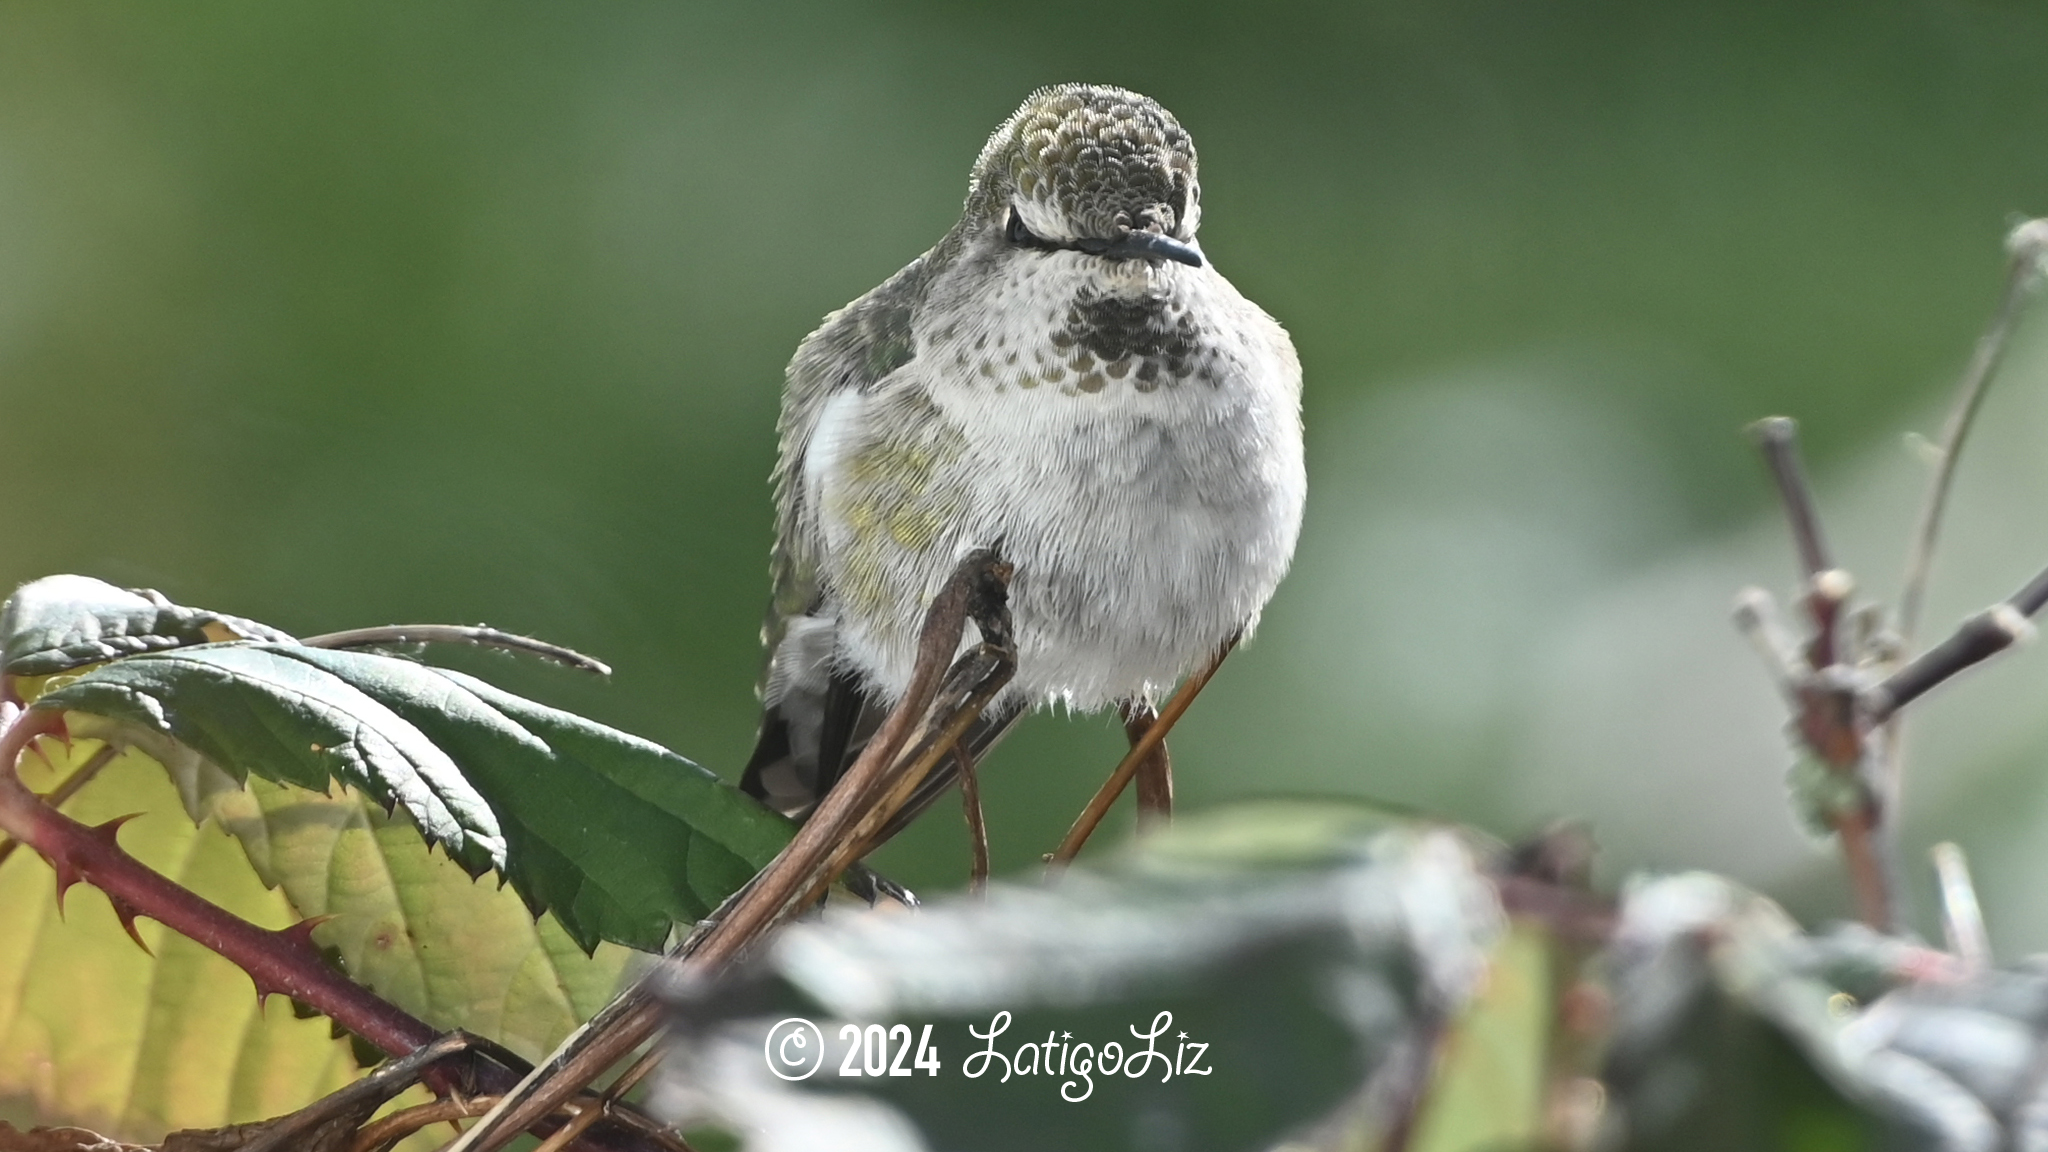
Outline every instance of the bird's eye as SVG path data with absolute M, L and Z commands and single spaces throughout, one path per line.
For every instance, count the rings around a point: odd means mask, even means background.
M 1022 220 L 1021 213 L 1013 206 L 1009 209 L 1005 229 L 1005 239 L 1010 244 L 1022 247 L 1048 247 L 1047 243 L 1028 229 Z

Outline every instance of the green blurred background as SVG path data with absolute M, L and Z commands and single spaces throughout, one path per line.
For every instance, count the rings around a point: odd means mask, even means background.
M 933 4 L 9 4 L 0 12 L 0 585 L 76 570 L 307 633 L 376 622 L 485 621 L 592 651 L 617 667 L 610 683 L 482 655 L 451 658 L 523 691 L 657 739 L 732 777 L 751 745 L 780 369 L 816 320 L 905 264 L 950 225 L 982 139 L 1034 86 L 1077 78 L 1121 83 L 1160 98 L 1197 138 L 1206 192 L 1204 247 L 1238 286 L 1292 329 L 1305 365 L 1312 499 L 1297 565 L 1254 644 L 1234 659 L 1173 741 L 1185 801 L 1295 790 L 1383 797 L 1519 835 L 1560 814 L 1592 818 L 1610 878 L 1640 867 L 1714 866 L 1769 888 L 1815 918 L 1848 908 L 1831 854 L 1801 835 L 1784 808 L 1779 706 L 1725 619 L 1742 583 L 1789 589 L 1792 557 L 1740 426 L 1771 411 L 1802 417 L 1841 551 L 1875 595 L 1891 597 L 1924 465 L 1899 446 L 1903 431 L 1927 429 L 1997 295 L 2004 229 L 2048 207 L 2048 10 L 2023 2 L 1652 5 L 1616 3 L 1086 4 Z M 2047 948 L 2048 659 L 2035 652 L 1931 702 L 1915 735 L 1908 868 L 1932 838 L 1957 837 L 1973 852 L 2001 949 Z M 1938 626 L 2014 587 L 2047 559 L 2048 348 L 2024 336 L 1966 470 L 1930 618 Z M 1005 745 L 986 777 L 997 865 L 1022 869 L 1053 844 L 1122 745 L 1105 718 L 1041 716 Z M 966 864 L 957 818 L 941 810 L 886 852 L 885 867 L 922 888 L 958 886 Z

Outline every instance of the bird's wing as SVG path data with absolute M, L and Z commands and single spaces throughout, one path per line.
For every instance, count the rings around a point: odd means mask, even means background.
M 779 422 L 780 454 L 772 477 L 777 510 L 776 538 L 771 557 L 773 595 L 764 636 L 771 658 L 793 617 L 816 610 L 820 602 L 819 557 L 823 537 L 815 506 L 803 480 L 814 433 L 831 399 L 846 392 L 866 393 L 916 356 L 912 319 L 929 277 L 930 253 L 910 264 L 886 282 L 831 315 L 799 347 L 788 368 L 783 408 Z
M 875 289 L 830 316 L 799 347 L 789 366 L 779 430 L 781 450 L 773 477 L 777 510 L 776 537 L 771 556 L 772 597 L 763 631 L 767 660 L 762 683 L 764 709 L 757 745 L 742 777 L 742 789 L 792 815 L 806 813 L 835 781 L 861 738 L 855 734 L 872 708 L 851 676 L 822 665 L 832 649 L 831 621 L 817 618 L 825 597 L 820 568 L 823 535 L 814 498 L 806 482 L 806 465 L 819 426 L 836 397 L 856 400 L 915 358 L 912 320 L 930 274 L 929 253 Z M 792 623 L 809 616 L 804 637 L 791 638 Z

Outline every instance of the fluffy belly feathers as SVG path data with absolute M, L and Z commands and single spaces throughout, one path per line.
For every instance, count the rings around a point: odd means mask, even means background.
M 1060 701 L 1082 712 L 1165 689 L 1255 618 L 1284 573 L 1295 542 L 1303 496 L 1299 424 L 1291 382 L 1235 376 L 1208 386 L 1070 396 L 1048 390 L 995 392 L 912 381 L 872 394 L 835 397 L 817 428 L 807 468 L 825 540 L 825 584 L 838 612 L 838 647 L 848 665 L 869 668 L 873 687 L 892 699 L 908 684 L 922 612 L 966 550 L 994 546 L 1017 569 L 1010 598 L 1020 663 L 1009 693 L 1033 702 Z

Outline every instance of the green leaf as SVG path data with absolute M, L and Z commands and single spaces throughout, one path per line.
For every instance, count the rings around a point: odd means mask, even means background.
M 450 758 L 423 733 L 346 680 L 285 655 L 286 650 L 234 645 L 207 646 L 138 656 L 100 668 L 36 700 L 36 706 L 71 708 L 164 732 L 238 776 L 248 772 L 323 792 L 331 778 L 362 787 L 382 804 L 403 804 L 428 837 L 476 872 L 504 865 L 504 841 L 495 814 Z M 383 657 L 348 654 L 353 661 L 420 667 Z
M 40 697 L 34 706 L 82 711 L 164 733 L 239 777 L 250 775 L 325 792 L 330 778 L 361 789 L 379 804 L 402 806 L 424 834 L 473 874 L 499 869 L 535 914 L 551 909 L 574 941 L 587 952 L 603 939 L 648 951 L 661 947 L 674 924 L 702 918 L 771 859 L 791 835 L 792 825 L 682 757 L 649 742 L 491 687 L 470 676 L 387 656 L 274 643 L 230 643 L 147 653 L 100 666 Z
M 47 675 L 80 666 L 144 652 L 239 638 L 289 642 L 291 636 L 253 621 L 172 604 L 155 591 L 122 589 L 89 577 L 62 575 L 37 580 L 18 589 L 0 608 L 0 673 L 23 677 Z
M 263 882 L 280 888 L 299 915 L 327 917 L 314 931 L 314 942 L 337 953 L 345 972 L 393 1003 L 441 1029 L 458 1027 L 486 1035 L 528 1059 L 537 1059 L 607 1002 L 636 954 L 607 943 L 587 957 L 551 915 L 534 919 L 515 893 L 487 879 L 479 881 L 428 848 L 408 819 L 387 815 L 352 789 L 329 795 L 252 779 L 248 787 L 212 796 L 211 816 L 238 839 Z

